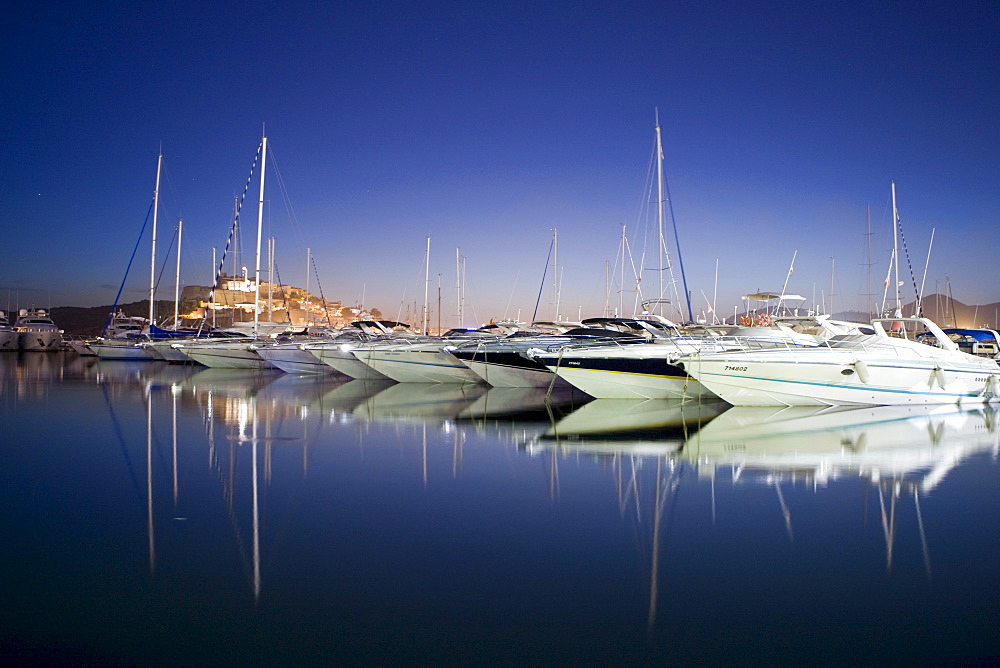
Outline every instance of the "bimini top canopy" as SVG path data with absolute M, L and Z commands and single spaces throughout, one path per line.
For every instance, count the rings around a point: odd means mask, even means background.
M 769 301 L 777 299 L 784 301 L 799 300 L 804 301 L 805 297 L 793 294 L 783 294 L 762 292 L 741 296 L 743 300 L 765 301 Z
M 946 334 L 953 335 L 968 336 L 980 341 L 996 340 L 996 332 L 988 329 L 972 329 L 948 328 L 943 330 Z

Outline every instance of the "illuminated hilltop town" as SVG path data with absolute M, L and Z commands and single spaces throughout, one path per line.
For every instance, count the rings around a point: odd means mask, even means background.
M 284 323 L 294 328 L 314 326 L 342 327 L 360 319 L 380 319 L 382 314 L 376 309 L 365 310 L 360 306 L 345 307 L 340 301 L 330 301 L 314 295 L 303 288 L 289 286 L 262 280 L 259 289 L 260 309 L 258 318 L 260 322 Z M 182 322 L 188 323 L 206 321 L 210 325 L 222 327 L 241 322 L 252 322 L 254 318 L 254 297 L 257 292 L 253 277 L 248 277 L 245 268 L 240 276 L 221 275 L 213 295 L 212 286 L 185 286 L 181 296 L 181 302 L 188 311 L 180 316 Z

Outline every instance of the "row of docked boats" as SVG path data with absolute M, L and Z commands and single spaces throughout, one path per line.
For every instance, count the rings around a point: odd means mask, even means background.
M 27 351 L 32 352 L 41 351 L 45 352 L 58 351 L 62 343 L 62 332 L 44 309 L 19 309 L 18 318 L 12 326 L 5 311 L 0 311 L 0 352 Z
M 275 368 L 294 374 L 332 373 L 361 380 L 389 380 L 404 383 L 475 383 L 493 386 L 539 388 L 574 387 L 595 398 L 684 399 L 719 398 L 736 406 L 830 406 L 932 404 L 986 402 L 1000 399 L 1000 372 L 994 348 L 979 347 L 994 354 L 969 354 L 956 343 L 954 330 L 945 331 L 926 318 L 894 316 L 863 324 L 837 321 L 825 316 L 763 314 L 746 326 L 724 329 L 701 326 L 680 327 L 662 318 L 592 318 L 579 323 L 492 324 L 477 330 L 453 330 L 438 338 L 410 333 L 404 324 L 386 321 L 358 321 L 349 329 L 322 336 L 290 336 L 284 340 L 256 337 L 220 339 L 146 341 L 120 345 L 90 345 L 100 357 L 134 359 L 123 354 L 202 364 L 211 367 L 252 369 Z

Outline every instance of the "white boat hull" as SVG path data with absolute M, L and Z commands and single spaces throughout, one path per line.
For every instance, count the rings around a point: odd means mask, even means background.
M 173 363 L 190 363 L 195 362 L 182 350 L 183 341 L 171 340 L 161 340 L 157 341 L 147 342 L 143 344 L 146 349 L 152 358 L 167 361 Z
M 325 363 L 316 356 L 307 348 L 302 348 L 300 344 L 292 344 L 288 345 L 265 346 L 255 349 L 258 355 L 269 362 L 273 366 L 287 373 L 294 374 L 333 374 L 342 375 L 331 366 Z
M 462 360 L 470 369 L 486 383 L 497 388 L 547 388 L 555 382 L 556 386 L 564 387 L 569 384 L 559 378 L 548 369 L 542 370 L 510 366 L 489 362 L 485 362 L 474 360 Z
M 119 360 L 150 361 L 154 359 L 146 349 L 140 344 L 108 341 L 106 342 L 93 342 L 88 345 L 93 354 L 102 360 Z
M 16 351 L 18 348 L 18 333 L 12 330 L 4 330 L 0 332 L 0 352 L 5 351 Z
M 310 349 L 310 353 L 316 357 L 322 362 L 338 372 L 358 380 L 373 381 L 387 381 L 391 379 L 377 371 L 356 357 L 351 349 L 346 349 L 340 344 L 327 345 Z
M 460 360 L 446 351 L 438 349 L 416 349 L 411 348 L 375 348 L 368 350 L 356 350 L 354 355 L 379 372 L 397 382 L 418 383 L 483 383 L 482 379 Z
M 61 334 L 57 331 L 22 331 L 17 332 L 18 338 L 17 346 L 20 351 L 30 351 L 53 352 L 59 350 L 62 340 Z
M 706 387 L 729 403 L 738 406 L 830 406 L 909 405 L 983 402 L 996 399 L 1000 382 L 1000 368 L 995 363 L 979 364 L 975 360 L 949 361 L 933 357 L 910 359 L 868 357 L 862 359 L 852 351 L 821 350 L 819 355 L 791 357 L 779 351 L 774 354 L 759 353 L 728 357 L 721 355 L 691 356 L 686 363 L 686 369 Z
M 555 372 L 562 379 L 591 396 L 600 399 L 688 399 L 714 396 L 703 385 L 691 377 L 659 375 L 566 367 L 559 367 Z
M 179 349 L 192 360 L 210 368 L 237 369 L 263 369 L 274 368 L 271 364 L 258 355 L 248 342 L 218 343 L 214 342 L 206 345 L 190 344 L 180 344 Z

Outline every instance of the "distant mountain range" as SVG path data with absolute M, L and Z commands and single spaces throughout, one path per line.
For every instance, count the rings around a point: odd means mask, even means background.
M 987 327 L 995 329 L 1000 322 L 1000 302 L 982 305 L 967 305 L 941 294 L 933 294 L 923 298 L 922 303 L 924 315 L 943 327 L 953 327 L 970 328 Z M 869 318 L 868 314 L 852 311 L 835 314 L 833 318 L 860 322 L 867 322 Z M 912 315 L 914 311 L 914 302 L 909 302 L 902 307 L 903 315 Z
M 924 297 L 923 310 L 925 315 L 944 327 L 981 327 L 985 325 L 995 328 L 1000 320 L 1000 302 L 983 305 L 968 305 L 939 294 Z M 100 334 L 111 310 L 111 305 L 92 307 L 55 307 L 51 309 L 53 320 L 68 334 L 91 336 Z M 122 304 L 117 307 L 127 315 L 148 317 L 148 299 L 127 304 Z M 158 321 L 172 317 L 174 308 L 173 301 L 157 300 L 156 304 Z M 834 318 L 861 322 L 868 322 L 868 313 L 852 312 L 835 313 Z M 913 301 L 903 306 L 903 314 L 913 314 Z

